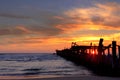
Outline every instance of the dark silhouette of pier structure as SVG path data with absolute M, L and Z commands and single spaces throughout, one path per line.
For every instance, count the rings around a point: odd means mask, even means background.
M 119 76 L 120 78 L 120 46 L 118 45 L 117 45 L 116 41 L 112 41 L 112 43 L 107 46 L 104 46 L 103 43 L 103 38 L 100 38 L 99 43 L 99 45 L 98 46 L 92 45 L 92 44 L 91 42 L 89 46 L 79 45 L 75 42 L 72 42 L 71 46 L 72 47 L 61 50 L 56 50 L 56 53 L 57 55 L 62 57 L 73 62 L 78 65 L 81 65 L 86 67 L 92 71 L 94 71 L 92 72 L 99 75 L 108 76 Z M 117 53 L 118 51 L 118 55 Z

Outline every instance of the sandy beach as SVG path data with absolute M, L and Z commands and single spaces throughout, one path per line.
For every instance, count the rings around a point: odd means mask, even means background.
M 54 76 L 52 77 L 41 77 L 39 78 L 35 77 L 37 78 L 33 77 L 34 78 L 28 77 L 26 77 L 22 78 L 24 77 L 20 77 L 6 78 L 2 79 L 2 77 L 0 80 L 120 80 L 120 77 L 109 77 L 95 76 L 67 76 L 59 77 L 55 76 L 57 77 Z
M 80 76 L 82 77 L 65 77 L 53 78 L 40 79 L 30 79 L 33 80 L 120 80 L 120 78 L 116 78 L 106 77 L 102 77 L 90 76 L 85 76 L 87 77 L 83 76 L 85 77 Z

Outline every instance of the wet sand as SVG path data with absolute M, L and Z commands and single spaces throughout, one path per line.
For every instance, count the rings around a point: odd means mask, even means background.
M 7 79 L 3 78 L 5 79 L 0 79 L 1 80 L 120 80 L 120 77 L 109 77 L 95 76 L 69 76 L 59 77 L 55 76 L 57 77 L 54 76 L 52 77 L 42 77 L 44 78 L 40 77 L 42 78 L 33 77 L 33 78 L 30 77 L 26 78 L 28 77 L 22 78 L 23 77 L 19 78 L 21 77 L 18 78 L 16 77 L 12 79 L 8 78 L 10 79 L 5 78 Z

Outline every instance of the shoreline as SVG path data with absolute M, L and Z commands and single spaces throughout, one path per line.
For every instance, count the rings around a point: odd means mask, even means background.
M 34 77 L 36 76 L 22 76 L 24 77 L 18 76 L 20 77 L 16 76 L 15 78 L 15 76 L 10 78 L 11 77 L 7 77 L 2 79 L 2 77 L 0 77 L 0 80 L 120 80 L 120 77 L 109 77 L 101 76 L 87 75 L 83 76 L 79 75 L 70 75 L 72 76 L 68 75 L 70 76 L 42 76 L 36 77 L 38 76 Z M 4 75 L 4 77 L 5 77 L 5 76 Z

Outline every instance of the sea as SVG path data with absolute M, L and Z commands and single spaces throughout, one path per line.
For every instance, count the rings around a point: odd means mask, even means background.
M 79 76 L 94 75 L 89 70 L 82 66 L 78 66 L 73 63 L 62 58 L 54 54 L 48 53 L 3 53 L 5 54 L 0 54 L 0 79 L 21 79 L 38 78 L 44 78 L 55 77 L 66 76 L 79 75 Z

